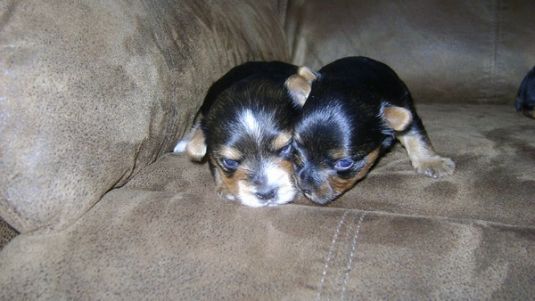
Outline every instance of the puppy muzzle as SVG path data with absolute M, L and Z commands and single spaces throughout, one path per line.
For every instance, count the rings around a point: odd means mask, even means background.
M 304 195 L 309 199 L 315 203 L 322 205 L 326 204 L 330 201 L 335 198 L 333 191 L 328 182 L 327 177 L 323 177 L 308 166 L 299 171 L 296 181 L 299 188 Z

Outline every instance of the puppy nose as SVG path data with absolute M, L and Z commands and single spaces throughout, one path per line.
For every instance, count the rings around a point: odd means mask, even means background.
M 256 195 L 259 199 L 266 200 L 270 200 L 274 198 L 276 194 L 276 189 L 266 189 L 268 190 L 264 190 L 258 191 L 257 190 Z

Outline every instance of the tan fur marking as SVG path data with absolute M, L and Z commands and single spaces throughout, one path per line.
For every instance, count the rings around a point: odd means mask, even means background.
M 227 159 L 238 160 L 239 160 L 242 158 L 242 154 L 238 149 L 231 147 L 225 146 L 223 146 L 219 149 L 218 154 Z
M 347 152 L 345 149 L 341 148 L 340 149 L 336 149 L 332 150 L 329 151 L 329 155 L 333 160 L 337 160 L 342 159 L 346 157 L 347 157 Z
M 281 160 L 275 164 L 279 167 L 287 172 L 288 176 L 289 174 L 292 181 L 293 184 L 293 179 L 292 175 L 294 174 L 294 170 L 292 162 L 288 160 Z
M 451 159 L 437 155 L 430 144 L 426 143 L 421 134 L 413 132 L 409 132 L 398 137 L 399 140 L 405 148 L 411 161 L 412 166 L 416 169 L 418 173 L 424 174 L 431 177 L 436 178 L 452 174 L 455 168 L 455 164 Z
M 291 138 L 291 134 L 284 132 L 283 132 L 280 134 L 272 140 L 271 144 L 271 148 L 274 150 L 278 150 L 287 145 Z
M 207 147 L 206 146 L 204 133 L 200 127 L 198 127 L 195 131 L 191 139 L 188 143 L 186 147 L 186 152 L 188 155 L 192 160 L 201 161 L 204 157 L 206 154 Z
M 286 80 L 285 85 L 289 91 L 290 95 L 300 106 L 304 105 L 310 93 L 311 89 L 312 81 L 316 79 L 316 75 L 307 67 L 303 66 L 298 68 L 297 74 L 292 75 Z
M 366 156 L 366 163 L 364 167 L 353 177 L 348 179 L 343 179 L 335 175 L 331 176 L 328 180 L 329 184 L 333 190 L 336 194 L 340 194 L 348 190 L 354 186 L 357 181 L 361 179 L 366 175 L 377 159 L 379 155 L 380 150 L 381 149 L 377 148 Z
M 246 168 L 240 166 L 229 178 L 219 166 L 214 158 L 210 157 L 210 159 L 215 167 L 216 181 L 216 190 L 220 196 L 225 197 L 229 194 L 235 198 L 237 197 L 239 191 L 238 182 L 240 181 L 247 180 L 248 177 Z
M 305 66 L 302 66 L 298 68 L 298 70 L 297 74 L 304 78 L 309 82 L 310 82 L 314 81 L 317 77 L 309 68 Z
M 390 127 L 396 131 L 401 131 L 405 130 L 412 120 L 412 115 L 410 111 L 405 108 L 394 106 L 384 108 L 384 118 L 387 122 Z

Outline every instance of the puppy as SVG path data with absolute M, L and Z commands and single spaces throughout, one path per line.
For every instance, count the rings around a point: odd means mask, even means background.
M 294 123 L 307 93 L 299 88 L 294 88 L 291 94 L 285 84 L 288 78 L 297 72 L 297 66 L 279 62 L 249 62 L 234 68 L 211 86 L 200 110 L 199 120 L 185 139 L 179 142 L 175 148 L 175 152 L 186 152 L 192 160 L 200 161 L 206 157 L 216 184 L 217 193 L 225 199 L 238 201 L 245 205 L 253 207 L 272 206 L 287 203 L 293 200 L 297 192 L 293 179 L 292 148 L 291 143 Z M 292 83 L 309 82 L 306 78 L 294 76 Z
M 515 104 L 516 111 L 522 111 L 525 116 L 535 119 L 535 67 L 533 67 L 527 74 L 522 81 L 518 91 L 516 99 Z
M 348 57 L 336 61 L 323 67 L 316 76 L 303 108 L 303 112 L 294 129 L 295 169 L 298 186 L 307 198 L 319 204 L 326 204 L 354 186 L 356 182 L 364 177 L 383 152 L 393 144 L 396 138 L 403 144 L 416 171 L 434 178 L 452 174 L 456 164 L 450 159 L 439 156 L 434 151 L 421 120 L 416 113 L 409 90 L 392 69 L 380 62 L 364 57 Z M 300 67 L 299 72 L 311 72 L 305 67 Z M 293 86 L 290 79 L 289 87 Z

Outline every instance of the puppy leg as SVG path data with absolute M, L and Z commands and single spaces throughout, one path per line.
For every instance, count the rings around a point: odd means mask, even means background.
M 200 126 L 200 121 L 198 121 L 192 128 L 188 134 L 184 138 L 178 142 L 173 151 L 175 153 L 181 153 L 186 152 L 189 157 L 193 160 L 197 161 L 201 161 L 204 157 L 206 153 L 206 146 L 204 134 Z
M 418 173 L 434 178 L 439 178 L 453 173 L 455 168 L 455 163 L 450 158 L 442 157 L 435 153 L 423 126 L 419 120 L 416 121 L 408 132 L 399 135 L 397 138 L 405 148 L 411 161 L 412 165 Z

